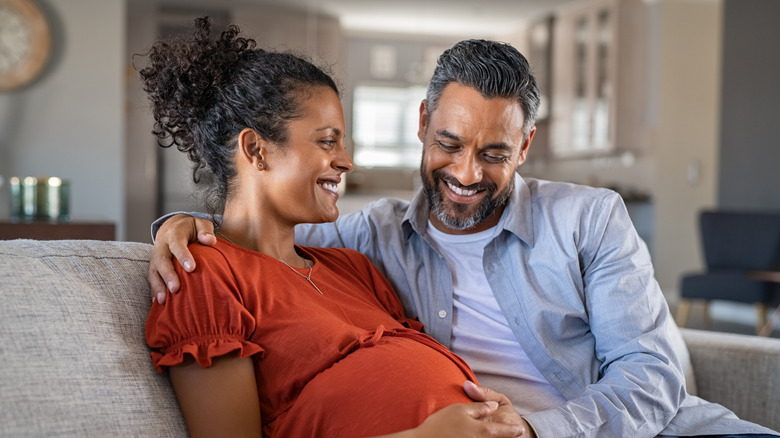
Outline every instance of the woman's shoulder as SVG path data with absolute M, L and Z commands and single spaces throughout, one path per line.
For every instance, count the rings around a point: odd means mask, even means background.
M 368 260 L 365 255 L 355 250 L 346 248 L 326 247 L 302 247 L 305 251 L 310 253 L 313 255 L 330 259 L 337 259 L 353 261 L 359 261 Z
M 188 248 L 199 266 L 212 273 L 221 272 L 235 274 L 234 269 L 235 266 L 252 266 L 255 268 L 265 267 L 269 258 L 260 253 L 249 250 L 219 239 L 215 245 L 204 245 L 197 242 L 189 244 Z
M 360 272 L 362 276 L 371 277 L 376 269 L 369 259 L 363 254 L 354 250 L 345 248 L 325 247 L 304 247 L 303 249 L 313 256 L 320 262 L 332 269 L 338 270 L 345 267 L 351 267 L 356 272 Z
M 230 253 L 228 245 L 218 240 L 216 244 L 212 245 L 205 245 L 198 242 L 193 242 L 188 245 L 188 248 L 192 255 L 197 259 L 202 259 L 215 260 L 226 259 L 230 256 L 226 252 Z

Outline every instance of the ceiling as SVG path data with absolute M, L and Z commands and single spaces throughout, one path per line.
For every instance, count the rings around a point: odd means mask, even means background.
M 372 32 L 405 33 L 439 35 L 470 35 L 484 37 L 498 36 L 511 33 L 522 27 L 528 20 L 547 13 L 561 5 L 580 0 L 160 0 L 160 4 L 167 6 L 182 7 L 224 7 L 228 5 L 268 5 L 291 8 L 338 17 L 344 29 L 348 32 Z

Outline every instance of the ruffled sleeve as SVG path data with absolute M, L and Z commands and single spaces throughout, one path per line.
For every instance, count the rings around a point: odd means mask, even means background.
M 164 305 L 155 302 L 152 306 L 146 325 L 146 342 L 152 348 L 151 357 L 156 370 L 160 373 L 167 367 L 181 364 L 189 353 L 201 367 L 210 367 L 213 358 L 236 352 L 243 358 L 263 353 L 263 348 L 249 339 L 256 326 L 255 318 L 246 307 L 235 278 L 224 255 L 215 248 L 206 247 L 196 243 L 188 247 L 199 264 L 194 272 L 186 273 L 179 265 L 175 264 L 181 284 L 180 292 L 168 296 Z

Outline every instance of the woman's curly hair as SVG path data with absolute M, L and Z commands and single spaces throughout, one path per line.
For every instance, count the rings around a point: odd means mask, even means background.
M 239 27 L 230 25 L 216 38 L 212 38 L 210 17 L 196 18 L 192 36 L 158 40 L 148 52 L 148 63 L 139 73 L 150 100 L 155 121 L 153 132 L 158 138 L 160 146 L 169 147 L 174 145 L 194 163 L 193 178 L 196 183 L 200 181 L 201 170 L 213 174 L 216 183 L 206 193 L 206 204 L 213 213 L 222 211 L 235 171 L 233 162 L 236 146 L 236 136 L 245 128 L 252 128 L 263 138 L 282 147 L 288 139 L 288 123 L 299 116 L 300 106 L 308 88 L 315 86 L 326 86 L 338 93 L 338 88 L 332 78 L 320 68 L 294 54 L 268 51 L 257 48 L 254 39 L 239 37 Z

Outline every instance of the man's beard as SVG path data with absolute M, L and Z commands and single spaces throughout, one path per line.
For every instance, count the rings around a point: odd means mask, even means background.
M 428 180 L 424 164 L 421 168 L 421 179 L 423 189 L 428 201 L 430 209 L 443 224 L 449 228 L 462 231 L 471 229 L 479 225 L 498 209 L 504 206 L 508 200 L 513 190 L 514 177 L 504 190 L 496 195 L 497 187 L 495 183 L 479 183 L 464 187 L 454 178 L 439 169 L 431 173 L 432 182 Z M 468 216 L 468 209 L 472 206 L 444 200 L 443 189 L 438 189 L 440 181 L 444 185 L 448 182 L 465 190 L 485 190 L 487 194 L 473 212 Z

